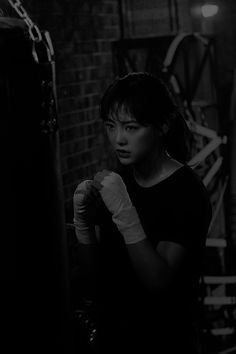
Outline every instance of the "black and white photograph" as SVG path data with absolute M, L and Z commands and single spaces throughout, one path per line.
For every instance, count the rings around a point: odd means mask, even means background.
M 78 354 L 236 354 L 236 0 L 0 0 L 0 37 L 1 205 L 1 304 L 0 311 L 3 354 L 23 353 Z

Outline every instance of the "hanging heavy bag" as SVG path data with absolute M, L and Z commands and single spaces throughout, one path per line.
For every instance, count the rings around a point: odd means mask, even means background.
M 1 134 L 2 151 L 4 156 L 2 160 L 2 196 L 1 201 L 4 211 L 2 215 L 2 226 L 5 230 L 3 237 L 5 241 L 2 250 L 5 255 L 2 259 L 4 264 L 2 268 L 6 279 L 13 283 L 17 278 L 17 288 L 15 282 L 14 293 L 11 289 L 11 301 L 8 307 L 10 317 L 10 311 L 15 305 L 17 309 L 20 338 L 25 351 L 35 352 L 45 350 L 58 353 L 71 353 L 70 320 L 70 300 L 67 253 L 67 246 L 59 152 L 59 134 L 57 122 L 57 115 L 55 91 L 54 61 L 50 39 L 48 32 L 42 32 L 39 40 L 34 42 L 24 21 L 18 19 L 0 18 L 0 82 L 1 116 L 2 127 Z

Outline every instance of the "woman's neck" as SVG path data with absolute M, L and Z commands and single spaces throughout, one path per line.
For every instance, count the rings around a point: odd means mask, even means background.
M 145 186 L 149 186 L 159 182 L 167 177 L 180 167 L 183 165 L 170 157 L 166 151 L 162 151 L 164 152 L 149 155 L 145 160 L 138 164 L 133 166 L 133 170 L 134 176 L 136 180 L 140 185 Z

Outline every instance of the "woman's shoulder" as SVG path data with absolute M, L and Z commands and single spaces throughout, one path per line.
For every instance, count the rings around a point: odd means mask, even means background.
M 168 185 L 168 189 L 169 187 L 173 192 L 173 189 L 176 190 L 176 193 L 180 193 L 185 192 L 184 194 L 190 197 L 195 194 L 197 195 L 202 194 L 206 196 L 208 196 L 208 192 L 202 180 L 198 174 L 189 166 L 187 165 L 183 165 L 172 174 L 166 181 Z
M 207 192 L 206 188 L 201 178 L 191 167 L 186 164 L 177 170 L 176 178 L 177 177 L 178 177 L 178 181 L 185 185 L 185 187 L 193 188 L 194 187 L 198 189 L 199 188 L 203 190 L 205 192 Z
M 212 207 L 211 209 L 210 195 L 202 180 L 198 174 L 190 167 L 187 165 L 182 166 L 176 173 L 175 177 L 170 184 L 169 188 L 175 196 L 174 199 L 178 201 L 178 203 L 185 205 L 187 209 L 191 204 L 191 208 L 199 213 L 201 208 L 201 211 L 210 215 Z

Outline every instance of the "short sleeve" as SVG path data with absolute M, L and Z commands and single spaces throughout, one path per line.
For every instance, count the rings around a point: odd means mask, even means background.
M 186 193 L 182 194 L 180 192 L 177 199 L 176 197 L 171 206 L 169 216 L 169 223 L 167 223 L 166 228 L 165 234 L 166 240 L 174 242 L 180 244 L 187 249 L 191 250 L 201 248 L 204 246 L 206 239 L 209 225 L 211 217 L 211 208 L 210 204 L 209 199 L 206 192 L 202 188 L 198 188 L 190 193 Z

